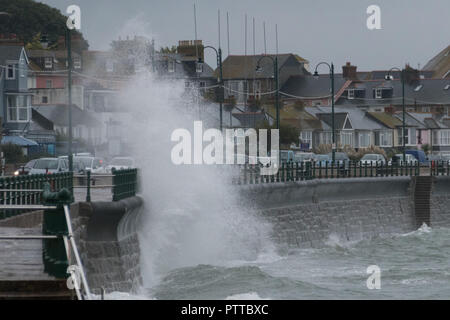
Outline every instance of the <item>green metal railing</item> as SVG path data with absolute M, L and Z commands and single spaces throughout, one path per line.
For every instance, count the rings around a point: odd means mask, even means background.
M 112 169 L 113 181 L 113 201 L 118 201 L 135 196 L 137 192 L 138 182 L 137 178 L 138 176 L 138 170 L 136 169 L 118 170 Z
M 48 182 L 53 190 L 61 190 L 62 188 L 66 188 L 72 192 L 73 188 L 73 177 L 72 173 L 58 173 L 56 174 L 45 174 L 10 177 L 0 177 L 0 205 L 7 206 L 16 205 L 19 209 L 0 209 L 0 220 L 14 216 L 29 211 L 26 208 L 22 209 L 20 207 L 36 205 L 41 205 L 43 202 L 42 194 L 45 184 Z
M 267 176 L 260 175 L 262 165 L 239 165 L 239 173 L 233 181 L 236 184 L 257 184 L 321 179 L 364 178 L 429 175 L 434 176 L 450 176 L 450 167 L 449 162 L 432 162 L 428 165 L 421 165 L 418 163 L 408 163 L 402 164 L 396 163 L 390 164 L 386 163 L 370 164 L 362 164 L 359 162 L 348 161 L 334 163 L 324 162 L 285 162 L 281 164 L 278 171 L 275 175 Z

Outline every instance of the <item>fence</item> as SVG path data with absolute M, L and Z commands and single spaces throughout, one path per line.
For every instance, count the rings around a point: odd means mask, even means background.
M 119 201 L 131 197 L 135 196 L 137 192 L 138 183 L 137 179 L 138 173 L 137 169 L 117 170 L 112 169 L 113 181 L 113 201 Z
M 42 194 L 45 183 L 49 182 L 53 190 L 61 190 L 62 188 L 66 188 L 72 191 L 73 183 L 73 177 L 72 173 L 59 173 L 55 174 L 44 174 L 23 176 L 11 177 L 1 177 L 0 180 L 0 220 L 17 215 L 21 213 L 31 211 L 26 207 L 31 206 L 35 207 L 41 205 L 43 201 Z M 17 206 L 17 209 L 7 209 L 1 208 L 1 206 L 10 206 L 13 205 Z
M 401 164 L 395 163 L 391 165 L 387 163 L 369 164 L 362 164 L 359 162 L 346 161 L 333 163 L 309 162 L 294 162 L 282 163 L 278 171 L 275 175 L 267 176 L 260 176 L 261 165 L 239 165 L 239 175 L 232 181 L 236 184 L 254 184 L 299 181 L 319 179 L 360 178 L 377 177 L 410 176 L 418 176 L 422 175 L 441 176 L 443 175 L 450 176 L 450 167 L 449 162 L 432 162 L 428 165 L 421 165 L 418 163 L 409 163 Z

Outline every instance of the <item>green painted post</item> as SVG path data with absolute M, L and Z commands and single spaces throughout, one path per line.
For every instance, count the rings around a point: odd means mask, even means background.
M 87 189 L 86 202 L 91 202 L 91 172 L 89 169 L 87 172 Z

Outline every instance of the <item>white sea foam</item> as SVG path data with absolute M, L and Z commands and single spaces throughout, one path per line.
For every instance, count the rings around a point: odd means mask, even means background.
M 248 292 L 250 293 L 245 293 L 232 295 L 225 298 L 225 300 L 272 300 L 269 298 L 262 298 L 255 292 Z

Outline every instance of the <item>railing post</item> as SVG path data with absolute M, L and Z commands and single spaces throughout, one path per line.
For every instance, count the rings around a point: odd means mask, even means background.
M 87 189 L 86 202 L 91 202 L 91 172 L 89 169 L 87 172 Z

